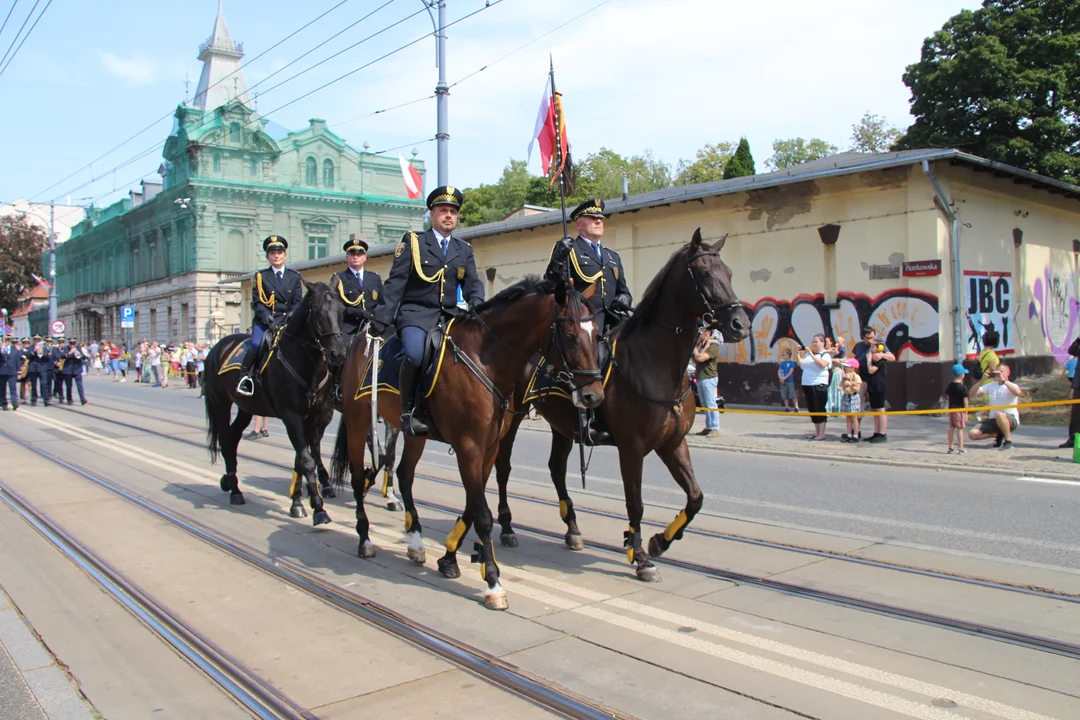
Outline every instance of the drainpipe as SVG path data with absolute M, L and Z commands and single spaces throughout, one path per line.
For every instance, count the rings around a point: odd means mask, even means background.
M 958 217 L 944 193 L 937 179 L 931 171 L 928 161 L 922 160 L 922 169 L 933 187 L 939 208 L 947 215 L 950 221 L 950 264 L 952 272 L 953 320 L 955 362 L 960 363 L 965 355 L 963 315 L 962 301 L 963 295 L 960 260 L 960 222 Z

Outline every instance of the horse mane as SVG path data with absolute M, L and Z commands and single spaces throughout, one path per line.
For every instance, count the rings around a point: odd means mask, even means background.
M 686 244 L 674 252 L 667 262 L 653 278 L 636 306 L 632 315 L 623 325 L 620 331 L 620 336 L 625 336 L 645 325 L 649 324 L 653 320 L 659 305 L 659 297 L 668 275 L 672 270 L 677 261 L 683 260 L 691 244 Z
M 312 283 L 311 289 L 306 288 L 300 303 L 297 308 L 288 319 L 286 326 L 291 334 L 296 335 L 307 321 L 308 310 L 311 303 L 311 299 L 320 285 L 330 287 L 325 283 Z
M 476 313 L 505 309 L 509 305 L 528 295 L 536 293 L 550 293 L 554 288 L 554 284 L 536 275 L 526 275 L 523 279 L 505 288 L 475 308 Z

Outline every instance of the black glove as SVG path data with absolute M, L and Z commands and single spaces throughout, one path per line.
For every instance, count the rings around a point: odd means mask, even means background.
M 476 308 L 480 306 L 484 302 L 482 299 L 474 297 L 468 300 L 468 308 L 470 312 L 475 312 Z
M 629 315 L 632 310 L 629 299 L 624 296 L 618 296 L 612 301 L 611 308 L 614 312 L 625 315 Z
M 368 330 L 368 334 L 374 337 L 383 337 L 386 333 L 388 329 L 387 324 L 374 319 L 372 319 L 369 324 Z

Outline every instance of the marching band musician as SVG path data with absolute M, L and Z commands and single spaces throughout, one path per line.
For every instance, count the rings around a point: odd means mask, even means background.
M 19 395 L 20 403 L 26 404 L 27 400 L 27 394 L 28 378 L 30 366 L 31 342 L 29 337 L 25 337 L 20 340 L 14 345 L 22 352 L 23 360 L 18 374 L 19 388 Z
M 8 394 L 11 398 L 12 410 L 19 410 L 19 399 L 17 385 L 17 377 L 22 367 L 23 361 L 23 352 L 13 344 L 10 337 L 4 335 L 0 349 L 0 405 L 4 411 L 8 411 Z
M 304 287 L 300 273 L 285 267 L 288 243 L 283 236 L 271 235 L 264 239 L 263 248 L 270 266 L 256 274 L 252 290 L 252 306 L 254 313 L 252 332 L 247 351 L 244 355 L 236 392 L 244 396 L 251 396 L 254 391 L 252 369 L 266 331 L 277 329 L 300 304 L 303 298 Z
M 63 337 L 56 337 L 50 336 L 47 342 L 46 351 L 45 396 L 47 406 L 54 402 L 62 401 L 62 384 L 58 374 L 62 364 L 62 356 L 59 344 L 64 341 Z
M 376 272 L 365 269 L 369 245 L 366 241 L 352 234 L 343 246 L 346 256 L 348 267 L 335 275 L 339 279 L 338 290 L 344 306 L 344 316 L 342 331 L 350 336 L 355 336 L 363 324 L 370 319 L 382 298 L 383 286 L 381 278 Z M 340 383 L 341 367 L 335 371 L 333 396 L 336 400 L 340 399 Z
M 401 365 L 399 381 L 403 430 L 410 435 L 427 434 L 428 428 L 414 417 L 415 397 L 428 333 L 444 318 L 457 313 L 457 296 L 459 286 L 470 311 L 484 301 L 484 288 L 476 269 L 472 247 L 466 242 L 453 237 L 464 195 L 451 185 L 434 189 L 427 199 L 432 228 L 422 233 L 406 232 L 399 241 L 392 266 L 386 282 L 383 300 L 376 309 L 369 329 L 373 335 L 382 335 L 391 324 L 396 328 L 406 356 Z
M 67 405 L 73 405 L 72 390 L 72 383 L 74 382 L 82 405 L 87 404 L 84 391 L 82 372 L 84 362 L 87 358 L 80 349 L 75 338 L 68 338 L 68 348 L 62 352 L 62 367 L 60 371 L 64 389 L 66 389 Z
M 29 383 L 31 392 L 31 406 L 37 406 L 40 391 L 43 400 L 48 404 L 48 398 L 44 393 L 43 376 L 47 362 L 43 340 L 40 335 L 34 335 L 28 350 L 24 349 L 28 358 L 28 368 L 25 382 Z

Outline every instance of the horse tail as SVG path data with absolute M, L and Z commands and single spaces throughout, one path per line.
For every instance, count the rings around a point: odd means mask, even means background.
M 335 488 L 343 491 L 348 480 L 351 484 L 351 468 L 348 449 L 348 437 L 347 424 L 343 416 L 340 420 L 331 462 L 330 475 Z
M 217 463 L 220 447 L 220 436 L 222 429 L 218 424 L 218 414 L 216 410 L 216 397 L 217 389 L 214 383 L 210 382 L 210 378 L 215 378 L 220 360 L 219 344 L 212 348 L 204 363 L 204 379 L 203 394 L 207 425 L 207 444 L 212 464 Z M 228 415 L 225 420 L 228 422 Z

